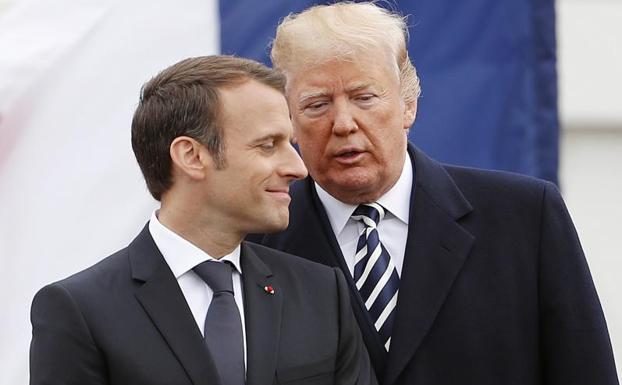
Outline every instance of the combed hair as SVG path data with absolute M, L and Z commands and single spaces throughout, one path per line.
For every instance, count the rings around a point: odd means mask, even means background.
M 271 56 L 274 67 L 286 73 L 292 70 L 334 59 L 347 60 L 357 54 L 365 53 L 372 49 L 388 50 L 393 55 L 400 78 L 402 96 L 406 104 L 417 99 L 421 91 L 418 77 L 407 51 L 408 30 L 405 17 L 380 7 L 373 2 L 354 3 L 350 2 L 341 2 L 335 4 L 314 6 L 298 14 L 288 14 L 277 28 L 276 35 L 272 43 Z
M 250 80 L 255 80 L 284 94 L 285 80 L 284 75 L 252 60 L 222 55 L 215 55 L 185 59 L 165 69 L 142 86 L 139 102 L 132 121 L 132 147 L 149 191 L 156 200 L 160 200 L 162 194 L 172 186 L 172 161 L 169 150 L 171 144 L 176 137 L 188 136 L 203 144 L 210 153 L 217 167 L 221 168 L 225 167 L 223 131 L 221 125 L 221 105 L 218 89 L 239 85 Z

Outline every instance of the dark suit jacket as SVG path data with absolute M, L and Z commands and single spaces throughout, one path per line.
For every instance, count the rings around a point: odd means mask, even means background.
M 33 335 L 30 356 L 31 384 L 105 384 L 134 385 L 180 384 L 208 385 L 221 384 L 211 356 L 176 280 L 145 227 L 129 246 L 88 269 L 44 288 L 35 296 L 32 307 Z M 340 271 L 244 241 L 241 251 L 241 259 L 247 345 L 247 385 L 262 385 L 276 383 L 299 384 L 367 384 L 375 382 L 359 331 L 352 313 L 345 279 Z M 275 292 L 271 295 L 263 289 L 270 284 Z
M 293 185 L 290 227 L 283 233 L 257 238 L 265 244 L 329 266 L 339 266 L 346 274 L 353 301 L 352 305 L 380 383 L 384 385 L 405 384 L 522 384 L 591 384 L 618 384 L 605 320 L 584 256 L 571 220 L 556 187 L 549 183 L 520 175 L 440 165 L 410 144 L 409 151 L 417 175 L 412 188 L 408 236 L 390 353 L 385 352 L 352 280 L 320 200 L 310 178 Z

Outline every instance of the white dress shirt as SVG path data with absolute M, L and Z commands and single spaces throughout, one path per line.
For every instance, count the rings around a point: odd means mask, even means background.
M 401 275 L 408 233 L 409 211 L 413 177 L 413 171 L 410 157 L 406 155 L 403 168 L 400 176 L 394 186 L 376 201 L 387 210 L 385 217 L 379 224 L 377 228 L 380 240 L 390 255 L 399 276 Z M 365 226 L 362 222 L 350 218 L 357 206 L 344 203 L 335 198 L 315 183 L 316 190 L 326 212 L 333 231 L 343 254 L 351 275 L 353 275 L 357 242 Z
M 204 325 L 207 312 L 213 296 L 213 291 L 192 269 L 200 263 L 211 260 L 219 262 L 229 261 L 235 268 L 232 272 L 232 278 L 235 301 L 239 311 L 242 325 L 244 344 L 244 357 L 246 366 L 246 338 L 245 323 L 241 277 L 242 272 L 240 261 L 240 244 L 231 253 L 217 260 L 206 253 L 190 242 L 166 227 L 157 219 L 157 209 L 152 215 L 149 224 L 149 231 L 154 241 L 174 275 L 178 283 L 200 331 L 204 335 Z

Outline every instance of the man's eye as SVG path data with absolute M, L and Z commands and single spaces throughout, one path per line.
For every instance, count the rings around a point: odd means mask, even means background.
M 306 107 L 307 109 L 316 110 L 317 110 L 325 106 L 328 103 L 321 101 L 317 102 L 312 103 Z
M 364 102 L 367 102 L 372 101 L 375 97 L 375 95 L 371 94 L 364 94 L 356 97 L 356 101 L 357 100 Z
M 262 150 L 269 151 L 274 149 L 276 145 L 274 141 L 270 141 L 270 142 L 263 143 L 259 146 Z

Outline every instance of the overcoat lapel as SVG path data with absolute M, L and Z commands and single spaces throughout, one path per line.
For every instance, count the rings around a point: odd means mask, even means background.
M 293 217 L 302 219 L 291 223 L 287 231 L 290 235 L 283 244 L 273 244 L 275 248 L 286 251 L 310 260 L 334 267 L 339 267 L 345 274 L 351 297 L 351 301 L 355 317 L 358 323 L 367 349 L 377 374 L 383 372 L 387 354 L 365 306 L 359 294 L 333 232 L 328 217 L 315 189 L 313 180 L 308 178 L 295 186 L 301 190 L 296 192 L 298 198 L 293 200 L 290 209 Z
M 280 336 L 283 296 L 286 294 L 279 284 L 278 277 L 274 277 L 271 271 L 260 259 L 256 252 L 243 241 L 241 252 L 242 279 L 243 285 L 247 350 L 247 372 L 246 385 L 259 385 L 272 384 L 274 381 L 276 369 Z
M 129 255 L 133 278 L 144 283 L 135 293 L 137 298 L 191 379 L 194 385 L 222 385 L 217 371 L 211 356 L 176 280 L 154 242 L 148 230 L 148 225 L 143 230 L 129 247 Z
M 412 146 L 409 152 L 413 155 L 416 168 L 416 185 L 412 193 L 414 197 L 411 201 L 408 236 L 398 298 L 396 318 L 392 335 L 391 344 L 383 383 L 389 385 L 395 381 L 416 352 L 435 319 L 471 249 L 474 240 L 473 236 L 456 221 L 470 212 L 472 208 L 441 165 L 428 158 Z

